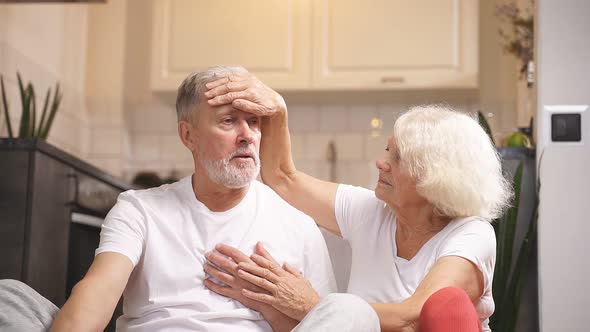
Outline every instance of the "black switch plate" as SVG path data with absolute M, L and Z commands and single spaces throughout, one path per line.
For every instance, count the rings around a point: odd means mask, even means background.
M 581 114 L 551 114 L 551 137 L 553 142 L 581 142 Z

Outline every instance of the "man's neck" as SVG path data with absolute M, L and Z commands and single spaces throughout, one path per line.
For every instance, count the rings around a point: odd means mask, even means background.
M 239 204 L 246 195 L 249 189 L 249 185 L 242 188 L 233 189 L 222 186 L 213 182 L 204 174 L 199 174 L 195 173 L 192 177 L 192 187 L 196 197 L 203 204 L 210 210 L 214 212 L 221 212 L 229 210 Z

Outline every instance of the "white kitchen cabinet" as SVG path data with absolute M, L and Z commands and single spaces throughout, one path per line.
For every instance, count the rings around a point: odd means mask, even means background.
M 331 89 L 387 89 L 476 87 L 478 71 L 478 0 L 473 0 L 314 0 L 313 56 L 313 87 Z
M 189 72 L 203 69 L 214 64 L 241 64 L 273 88 L 283 90 L 345 90 L 465 88 L 477 87 L 478 71 L 478 0 L 214 0 L 154 0 L 152 58 L 152 89 L 157 90 L 175 90 Z
M 310 0 L 257 0 L 253 1 L 239 0 L 154 0 L 153 11 L 153 28 L 151 85 L 154 90 L 171 90 L 176 89 L 188 73 L 217 64 L 240 64 L 247 68 L 263 81 L 277 89 L 293 89 L 306 88 L 310 86 L 311 51 L 310 30 L 311 25 Z

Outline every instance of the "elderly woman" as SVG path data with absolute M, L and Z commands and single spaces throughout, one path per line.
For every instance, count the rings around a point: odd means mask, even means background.
M 492 281 L 495 262 L 495 236 L 490 221 L 501 214 L 510 196 L 509 184 L 503 178 L 499 156 L 487 135 L 473 118 L 445 107 L 429 106 L 412 108 L 398 118 L 383 154 L 376 163 L 380 178 L 374 191 L 348 185 L 325 182 L 298 171 L 292 161 L 285 103 L 279 95 L 252 76 L 229 73 L 226 77 L 208 84 L 206 95 L 211 105 L 231 104 L 237 109 L 262 116 L 262 180 L 289 203 L 312 217 L 319 226 L 347 240 L 352 248 L 351 273 L 347 292 L 358 296 L 370 303 L 378 316 L 382 331 L 401 331 L 432 330 L 446 326 L 445 320 L 459 319 L 450 330 L 459 331 L 462 324 L 473 324 L 466 329 L 489 331 L 488 319 L 493 312 Z M 215 287 L 214 291 L 228 296 L 227 288 L 238 288 L 239 293 L 252 300 L 269 304 L 298 321 L 314 312 L 323 301 L 299 273 L 287 264 L 280 266 L 260 244 L 250 261 L 241 261 L 234 272 L 237 277 L 258 287 L 258 293 L 243 284 Z M 454 296 L 463 306 L 458 306 L 447 296 Z M 458 308 L 458 316 L 454 318 L 452 311 Z

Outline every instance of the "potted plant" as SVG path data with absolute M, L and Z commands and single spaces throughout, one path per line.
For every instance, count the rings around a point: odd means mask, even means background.
M 490 328 L 494 331 L 511 332 L 517 330 L 517 324 L 523 297 L 532 297 L 532 302 L 537 302 L 536 291 L 533 286 L 533 294 L 527 294 L 523 291 L 530 273 L 534 273 L 536 267 L 530 263 L 535 261 L 535 245 L 537 234 L 537 223 L 538 193 L 535 187 L 534 161 L 535 150 L 525 146 L 518 147 L 498 147 L 505 169 L 509 162 L 517 162 L 517 166 L 513 173 L 512 184 L 514 194 L 510 202 L 510 206 L 502 216 L 492 222 L 496 234 L 497 246 L 496 264 L 495 268 L 492 288 L 493 296 L 496 306 L 494 314 L 490 318 Z M 478 112 L 479 123 L 489 135 L 490 139 L 494 142 L 490 126 L 481 112 Z M 531 325 L 525 330 L 537 330 L 536 322 L 523 322 L 524 325 Z M 525 174 L 528 179 L 532 178 L 531 183 L 525 183 Z M 531 310 L 536 312 L 536 307 Z
M 21 101 L 22 112 L 18 131 L 15 135 L 10 118 L 10 113 L 9 104 L 7 99 L 3 76 L 0 75 L 0 89 L 2 100 L 3 111 L 5 119 L 9 138 L 33 139 L 35 138 L 46 139 L 48 136 L 60 104 L 62 97 L 58 83 L 57 82 L 53 94 L 51 88 L 46 92 L 41 116 L 39 121 L 37 121 L 37 105 L 35 89 L 30 81 L 24 84 L 20 74 L 17 71 L 17 77 Z

